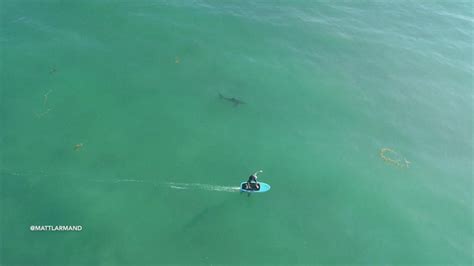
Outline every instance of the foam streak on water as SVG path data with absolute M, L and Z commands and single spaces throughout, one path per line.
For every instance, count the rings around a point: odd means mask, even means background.
M 209 184 L 191 183 L 180 183 L 168 182 L 170 183 L 166 183 L 170 186 L 170 188 L 176 189 L 180 189 L 201 190 L 208 191 L 225 192 L 239 192 L 239 187 L 216 185 Z
M 145 184 L 150 185 L 156 187 L 167 187 L 172 189 L 181 190 L 196 190 L 220 192 L 239 192 L 240 188 L 237 186 L 228 186 L 208 184 L 198 183 L 187 183 L 165 182 L 158 183 L 146 179 L 128 178 L 110 178 L 106 179 L 102 178 L 88 178 L 87 180 L 91 182 L 97 183 L 116 184 Z M 77 175 L 65 174 L 60 175 L 56 174 L 49 174 L 43 171 L 38 172 L 30 171 L 15 171 L 7 169 L 1 169 L 0 172 L 5 175 L 9 175 L 13 177 L 33 177 L 40 178 L 45 180 L 49 180 L 50 182 L 59 181 L 58 176 L 67 177 L 71 180 L 76 180 L 77 183 L 79 177 Z

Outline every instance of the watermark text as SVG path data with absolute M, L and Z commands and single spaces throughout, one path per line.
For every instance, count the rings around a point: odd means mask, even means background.
M 34 232 L 39 231 L 82 231 L 83 229 L 84 228 L 80 225 L 31 225 L 30 227 L 30 231 Z

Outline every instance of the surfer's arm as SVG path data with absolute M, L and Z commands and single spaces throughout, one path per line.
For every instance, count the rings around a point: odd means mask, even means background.
M 257 176 L 257 174 L 264 172 L 262 171 L 264 170 L 260 170 L 256 172 L 252 175 Z

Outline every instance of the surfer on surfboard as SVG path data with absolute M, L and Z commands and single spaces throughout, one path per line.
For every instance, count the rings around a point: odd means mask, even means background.
M 260 189 L 260 185 L 257 180 L 257 176 L 258 174 L 263 172 L 263 170 L 260 170 L 249 176 L 247 183 L 245 183 L 245 189 L 250 190 L 258 190 Z

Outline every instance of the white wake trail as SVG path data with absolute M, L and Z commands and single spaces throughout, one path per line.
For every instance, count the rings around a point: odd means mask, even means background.
M 142 179 L 136 176 L 132 176 L 123 178 L 92 178 L 83 178 L 83 175 L 69 174 L 68 173 L 62 174 L 49 174 L 43 171 L 35 171 L 37 172 L 29 171 L 17 171 L 3 168 L 0 169 L 2 174 L 8 174 L 13 176 L 26 177 L 30 177 L 35 176 L 40 178 L 64 177 L 68 177 L 74 179 L 78 179 L 86 180 L 90 182 L 109 184 L 131 184 L 139 184 L 150 185 L 157 188 L 160 187 L 166 187 L 177 190 L 199 190 L 206 191 L 225 192 L 232 193 L 241 191 L 239 186 L 228 186 L 208 184 L 196 183 L 188 183 L 168 182 L 164 182 L 156 183 L 152 180 Z M 58 180 L 55 178 L 54 181 Z
M 241 187 L 225 186 L 208 184 L 194 183 L 181 183 L 170 182 L 166 183 L 170 188 L 177 189 L 201 190 L 209 191 L 226 192 L 239 192 L 240 188 Z

